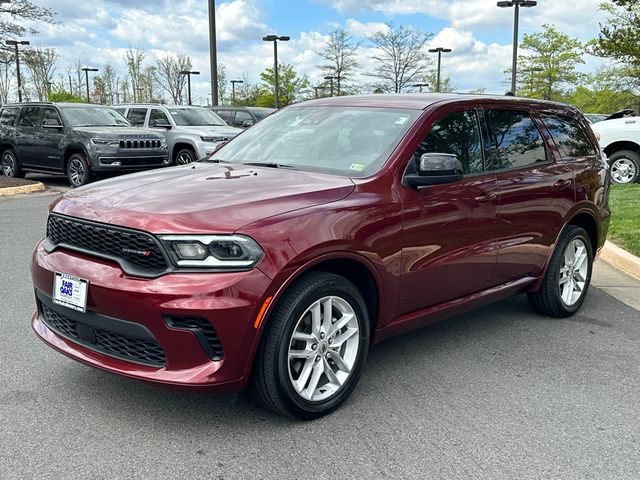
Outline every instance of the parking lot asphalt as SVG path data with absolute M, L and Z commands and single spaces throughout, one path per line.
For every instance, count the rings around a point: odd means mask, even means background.
M 28 256 L 45 230 L 47 206 L 56 196 L 51 192 L 0 199 L 0 437 L 0 479 L 156 479 L 173 478 L 252 479 L 272 478 L 399 479 L 640 479 L 640 312 L 607 293 L 608 284 L 616 288 L 638 287 L 630 278 L 596 264 L 598 288 L 592 288 L 580 313 L 566 320 L 549 319 L 532 313 L 523 295 L 388 341 L 372 349 L 361 382 L 350 400 L 338 412 L 310 423 L 291 421 L 256 406 L 247 398 L 168 391 L 94 370 L 56 353 L 38 340 L 29 327 L 35 303 L 28 269 Z

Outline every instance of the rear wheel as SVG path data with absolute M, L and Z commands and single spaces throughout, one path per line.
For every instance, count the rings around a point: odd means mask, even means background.
M 573 315 L 581 306 L 585 298 L 591 280 L 593 257 L 591 242 L 585 230 L 580 227 L 569 225 L 562 234 L 551 259 L 541 287 L 538 292 L 527 294 L 532 307 L 543 314 L 562 318 Z
M 176 165 L 183 165 L 191 163 L 196 160 L 195 152 L 188 148 L 184 148 L 179 150 L 175 156 L 174 163 Z
M 24 177 L 24 173 L 21 169 L 18 162 L 17 157 L 15 153 L 12 149 L 8 149 L 2 154 L 1 161 L 1 166 L 3 175 L 14 178 L 20 178 Z
M 91 180 L 91 173 L 90 168 L 87 163 L 84 156 L 81 154 L 73 154 L 69 159 L 67 166 L 67 176 L 71 187 L 74 188 L 88 184 Z
M 312 272 L 299 279 L 288 289 L 271 316 L 256 358 L 253 377 L 253 385 L 256 395 L 262 404 L 283 414 L 302 419 L 313 419 L 331 412 L 343 403 L 353 391 L 363 370 L 369 343 L 369 321 L 364 300 L 358 289 L 344 277 L 324 272 Z
M 640 155 L 635 152 L 627 150 L 623 150 L 612 154 L 609 158 L 610 160 L 610 164 L 611 178 L 615 183 L 624 184 L 637 182 L 640 175 Z

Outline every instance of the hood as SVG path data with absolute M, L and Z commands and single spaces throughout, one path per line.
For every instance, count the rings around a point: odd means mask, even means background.
M 98 126 L 93 127 L 74 127 L 73 130 L 79 132 L 87 134 L 91 136 L 104 136 L 117 137 L 119 138 L 128 136 L 133 137 L 150 136 L 154 138 L 164 138 L 162 135 L 155 131 L 149 129 L 134 127 L 120 127 Z
M 231 233 L 248 224 L 269 217 L 290 211 L 336 201 L 346 197 L 353 191 L 354 185 L 351 178 L 279 168 L 255 167 L 197 162 L 187 165 L 137 173 L 98 182 L 67 192 L 53 207 L 54 212 L 100 222 L 144 230 L 153 233 Z
M 234 137 L 243 131 L 243 129 L 227 126 L 178 126 L 174 128 L 178 131 L 176 132 L 202 136 L 217 136 Z

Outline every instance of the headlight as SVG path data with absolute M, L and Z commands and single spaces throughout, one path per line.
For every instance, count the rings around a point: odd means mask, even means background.
M 257 243 L 249 237 L 238 235 L 164 235 L 159 238 L 164 242 L 174 261 L 179 267 L 190 268 L 246 269 L 250 268 L 256 265 L 263 255 L 263 251 Z
M 91 142 L 95 145 L 101 145 L 118 146 L 119 144 L 118 140 L 110 139 L 91 138 Z
M 228 138 L 220 137 L 206 136 L 202 136 L 200 137 L 203 142 L 217 143 L 222 141 L 226 141 L 227 139 Z

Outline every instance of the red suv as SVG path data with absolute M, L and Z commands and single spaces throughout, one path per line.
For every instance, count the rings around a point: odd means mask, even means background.
M 52 347 L 83 363 L 125 376 L 168 385 L 236 392 L 251 383 L 260 402 L 287 415 L 307 419 L 324 415 L 339 406 L 354 390 L 371 346 L 387 338 L 519 293 L 527 293 L 534 308 L 547 316 L 564 317 L 575 313 L 583 303 L 590 281 L 593 257 L 605 241 L 609 220 L 608 197 L 609 175 L 587 122 L 577 110 L 566 105 L 506 97 L 410 95 L 325 98 L 292 106 L 273 114 L 198 163 L 104 181 L 69 192 L 51 205 L 46 237 L 36 246 L 31 265 L 37 303 L 33 324 L 36 334 Z

